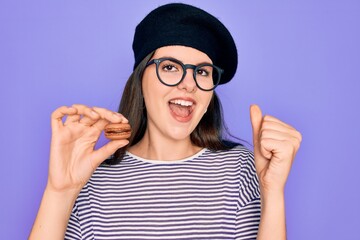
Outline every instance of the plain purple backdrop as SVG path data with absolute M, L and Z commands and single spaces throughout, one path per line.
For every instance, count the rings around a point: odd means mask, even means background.
M 251 142 L 252 138 L 249 117 L 249 106 L 253 103 L 260 104 L 264 113 L 273 115 L 294 126 L 303 133 L 303 143 L 294 163 L 286 188 L 286 200 L 288 239 L 294 240 L 313 239 L 360 239 L 359 229 L 360 199 L 359 155 L 360 77 L 360 1 L 340 1 L 324 0 L 282 1 L 278 0 L 260 1 L 223 1 L 193 0 L 184 2 L 201 7 L 218 17 L 231 31 L 237 43 L 239 56 L 238 72 L 232 82 L 216 89 L 222 100 L 228 127 L 234 135 Z M 0 0 L 0 88 L 1 112 L 0 239 L 26 239 L 33 224 L 47 179 L 50 133 L 50 113 L 59 106 L 79 103 L 116 110 L 124 84 L 131 72 L 134 61 L 131 46 L 135 26 L 151 9 L 170 1 L 126 1 L 44 1 L 10 1 Z M 101 137 L 99 145 L 106 141 Z

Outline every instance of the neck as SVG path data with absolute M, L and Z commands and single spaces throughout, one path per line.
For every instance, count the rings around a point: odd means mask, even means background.
M 149 131 L 146 131 L 144 137 L 136 144 L 130 147 L 129 147 L 128 151 L 140 157 L 145 159 L 158 160 L 178 160 L 186 158 L 191 156 L 199 152 L 202 148 L 194 145 L 191 141 L 189 136 L 185 139 L 178 140 L 174 139 L 162 138 L 160 139 L 150 134 Z

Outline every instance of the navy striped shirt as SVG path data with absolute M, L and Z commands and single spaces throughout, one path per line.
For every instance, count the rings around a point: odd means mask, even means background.
M 256 239 L 260 218 L 260 192 L 252 153 L 241 145 L 230 150 L 212 151 L 204 149 L 192 157 L 176 161 L 159 161 L 142 159 L 127 152 L 120 164 L 115 165 L 101 165 L 81 191 L 75 203 L 67 228 L 65 239 L 214 239 Z

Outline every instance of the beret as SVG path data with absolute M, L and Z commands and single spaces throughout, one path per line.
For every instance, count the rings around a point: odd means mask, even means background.
M 223 84 L 229 82 L 233 77 L 236 71 L 238 62 L 238 58 L 236 46 L 233 38 L 227 28 L 215 17 L 203 10 L 193 6 L 181 3 L 171 3 L 159 7 L 150 12 L 136 27 L 132 46 L 135 59 L 134 70 L 144 58 L 153 51 L 161 47 L 175 45 L 179 45 L 191 47 L 207 54 L 214 64 L 224 70 L 219 84 Z

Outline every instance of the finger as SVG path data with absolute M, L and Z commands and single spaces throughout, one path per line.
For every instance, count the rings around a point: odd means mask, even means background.
M 81 114 L 82 116 L 79 121 L 82 125 L 83 124 L 87 126 L 90 126 L 96 122 L 100 117 L 100 115 L 94 111 L 89 107 L 85 105 L 79 104 L 74 104 L 73 107 L 77 109 L 78 114 Z
M 114 140 L 107 143 L 107 144 L 102 147 L 98 149 L 93 152 L 92 163 L 91 163 L 94 170 L 106 159 L 111 155 L 117 150 L 127 145 L 130 142 L 127 140 Z
M 82 118 L 81 118 L 79 122 L 82 124 L 87 125 L 85 126 L 90 126 L 97 122 L 100 117 L 99 114 L 94 111 L 90 108 L 86 108 L 85 110 L 84 108 L 84 113 Z
M 101 118 L 105 119 L 110 122 L 113 123 L 118 123 L 122 122 L 124 123 L 128 123 L 128 121 L 122 114 L 108 110 L 108 109 L 96 107 L 93 107 L 93 110 L 99 114 Z
M 273 122 L 275 121 L 266 121 L 264 116 L 264 120 L 262 124 L 261 130 L 262 132 L 265 131 L 272 130 L 284 133 L 284 134 L 288 134 L 290 138 L 296 138 L 298 142 L 299 140 L 301 143 L 302 137 L 302 136 L 300 132 L 299 132 L 294 128 L 289 125 L 282 123 L 284 122 L 279 121 Z M 261 134 L 262 136 L 262 133 Z
M 276 159 L 277 161 L 289 159 L 292 160 L 289 162 L 292 162 L 295 156 L 297 149 L 290 141 L 285 141 L 274 139 L 266 138 L 262 138 L 261 141 L 261 147 L 260 149 L 263 155 L 266 155 L 271 154 L 271 162 L 272 162 Z
M 285 132 L 290 130 L 289 128 L 278 122 L 270 121 L 266 121 L 265 118 L 262 125 L 262 129 L 272 129 L 278 131 Z
M 254 152 L 255 164 L 257 172 L 258 173 L 259 173 L 265 168 L 268 163 L 268 159 L 263 156 L 261 152 L 260 143 L 260 131 L 262 124 L 262 113 L 260 108 L 256 105 L 252 105 L 250 108 L 250 113 L 252 128 L 253 136 Z
M 279 131 L 272 129 L 266 129 L 262 128 L 261 131 L 260 135 L 260 139 L 263 138 L 269 138 L 277 140 L 286 141 L 298 141 L 297 137 L 293 135 L 293 134 L 289 132 Z
M 271 159 L 273 155 L 274 150 L 275 151 L 274 147 L 272 143 L 273 143 L 274 139 L 263 138 L 259 141 L 261 142 L 260 149 L 261 154 L 267 159 Z
M 103 131 L 105 127 L 105 126 L 109 124 L 109 121 L 100 118 L 97 122 L 92 125 L 92 126 L 96 128 L 100 131 Z
M 63 106 L 58 108 L 51 114 L 51 124 L 52 128 L 56 130 L 57 129 L 63 126 L 63 124 L 62 120 L 64 116 L 69 115 L 73 115 L 77 113 L 77 109 L 76 109 L 72 107 Z
M 284 127 L 291 129 L 293 129 L 293 127 L 280 120 L 279 119 L 269 115 L 265 115 L 264 118 L 264 122 L 271 122 L 276 123 Z
M 68 125 L 74 123 L 79 122 L 81 116 L 79 114 L 75 114 L 73 115 L 68 115 L 64 123 L 64 125 Z
M 257 152 L 259 149 L 259 143 L 260 131 L 262 123 L 262 114 L 260 108 L 256 105 L 252 105 L 250 108 L 250 115 L 252 127 L 253 136 L 254 152 Z
M 105 126 L 111 122 L 112 123 L 117 123 L 124 122 L 125 119 L 128 122 L 121 114 L 113 112 L 105 108 L 93 107 L 93 111 L 97 112 L 99 114 L 100 118 L 93 126 L 94 127 L 101 131 L 104 130 Z
M 87 106 L 82 104 L 73 104 L 72 107 L 77 109 L 78 114 L 83 114 L 85 109 L 90 107 Z

